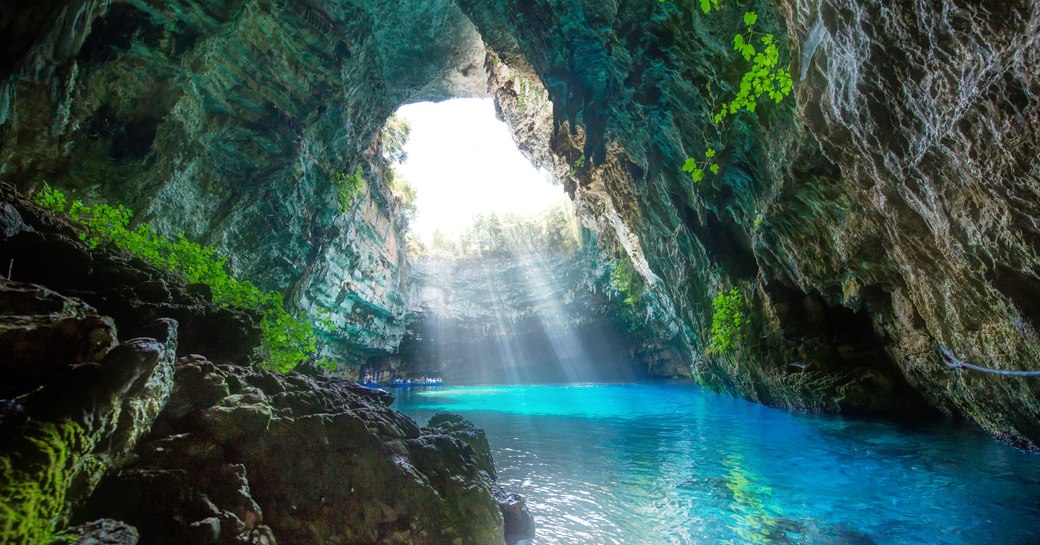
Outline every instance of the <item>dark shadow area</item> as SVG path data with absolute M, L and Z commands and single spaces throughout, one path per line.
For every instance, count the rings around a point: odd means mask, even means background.
M 907 416 L 916 415 L 932 418 L 937 415 L 920 393 L 908 383 L 892 352 L 891 340 L 876 330 L 871 312 L 883 313 L 892 306 L 888 295 L 879 286 L 867 287 L 862 290 L 863 303 L 858 310 L 830 303 L 818 294 L 807 294 L 791 286 L 773 280 L 766 288 L 783 329 L 784 341 L 799 359 L 788 365 L 788 371 L 812 372 L 854 380 L 856 385 L 842 392 L 843 398 L 838 402 L 844 413 L 852 415 L 866 414 Z
M 1037 326 L 1040 322 L 1040 280 L 1026 274 L 1022 271 L 1013 269 L 1003 265 L 998 265 L 995 271 L 988 271 L 987 277 L 995 288 L 1010 299 L 1021 315 L 1023 323 L 1017 324 L 1021 334 L 1035 337 L 1037 333 Z
M 704 223 L 688 221 L 686 225 L 702 243 L 713 263 L 725 270 L 729 276 L 735 279 L 742 280 L 753 278 L 758 272 L 758 266 L 751 247 L 751 242 L 742 228 L 727 218 L 721 219 L 710 211 L 706 214 Z M 687 219 L 696 218 L 696 213 L 687 212 Z

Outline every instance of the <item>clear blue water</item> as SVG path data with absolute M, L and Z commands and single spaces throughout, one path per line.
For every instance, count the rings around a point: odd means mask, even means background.
M 487 431 L 502 484 L 526 497 L 538 526 L 537 545 L 766 544 L 847 545 L 962 544 L 1040 544 L 1040 457 L 1000 444 L 974 429 L 949 425 L 907 428 L 885 423 L 793 414 L 706 392 L 688 383 L 607 385 L 466 387 L 423 391 L 398 391 L 395 407 L 423 423 L 439 410 L 460 413 Z

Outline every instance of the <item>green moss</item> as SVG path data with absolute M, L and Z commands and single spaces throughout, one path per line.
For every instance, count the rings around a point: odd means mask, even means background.
M 79 425 L 65 420 L 62 424 L 38 423 L 26 434 L 27 448 L 21 450 L 16 458 L 0 456 L 0 542 L 13 545 L 41 545 L 50 543 L 57 538 L 57 529 L 65 522 L 67 493 L 72 480 L 82 469 L 90 457 L 82 454 L 90 450 L 85 432 Z
M 147 224 L 140 225 L 135 229 L 128 228 L 134 213 L 122 205 L 112 206 L 105 204 L 87 205 L 76 199 L 66 211 L 67 197 L 60 191 L 45 184 L 43 189 L 34 194 L 33 201 L 57 213 L 65 213 L 84 227 L 79 237 L 95 249 L 101 242 L 108 242 L 164 270 L 180 275 L 189 283 L 201 283 L 210 286 L 215 303 L 225 306 L 259 310 L 262 314 L 263 349 L 267 367 L 280 372 L 289 372 L 316 353 L 316 338 L 311 323 L 290 313 L 286 308 L 281 293 L 262 291 L 249 281 L 239 280 L 228 272 L 226 257 L 219 255 L 216 249 L 192 242 L 182 234 L 173 239 L 160 236 Z
M 713 315 L 711 329 L 711 340 L 709 348 L 711 352 L 719 354 L 729 352 L 743 339 L 744 327 L 746 323 L 744 312 L 744 300 L 742 294 L 734 288 L 728 292 L 721 292 L 713 299 Z

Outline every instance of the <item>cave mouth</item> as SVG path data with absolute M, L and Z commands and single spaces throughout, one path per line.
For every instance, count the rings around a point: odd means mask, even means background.
M 487 99 L 456 99 L 438 103 L 417 103 L 404 106 L 392 116 L 383 132 L 383 156 L 392 164 L 394 184 L 413 193 L 407 250 L 412 271 L 410 311 L 415 317 L 394 359 L 376 357 L 361 374 L 375 383 L 436 377 L 454 385 L 489 383 L 518 384 L 631 380 L 633 364 L 612 320 L 589 309 L 592 294 L 584 292 L 579 279 L 589 273 L 590 261 L 582 259 L 582 234 L 572 202 L 550 172 L 535 166 L 520 150 L 495 103 Z
M 395 166 L 395 177 L 403 178 L 414 191 L 414 214 L 409 223 L 410 235 L 422 252 L 436 247 L 443 249 L 446 242 L 459 246 L 467 235 L 472 236 L 476 225 L 481 222 L 515 221 L 544 214 L 553 209 L 563 210 L 573 217 L 573 208 L 561 185 L 544 169 L 537 168 L 519 150 L 507 125 L 496 117 L 494 101 L 489 98 L 458 98 L 440 102 L 422 102 L 405 105 L 397 111 L 389 124 L 404 123 L 406 142 L 396 146 L 404 149 L 388 158 Z M 485 247 L 475 251 L 487 253 L 496 249 Z

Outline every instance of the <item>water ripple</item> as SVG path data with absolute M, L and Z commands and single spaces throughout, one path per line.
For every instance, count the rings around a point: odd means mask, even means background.
M 795 415 L 708 393 L 688 384 L 660 384 L 461 388 L 425 393 L 401 393 L 397 407 L 421 420 L 440 410 L 457 411 L 487 430 L 504 487 L 525 495 L 538 524 L 537 545 L 691 545 L 696 544 L 901 545 L 1040 544 L 1040 458 L 996 443 L 975 430 L 943 426 L 909 432 L 881 423 Z

